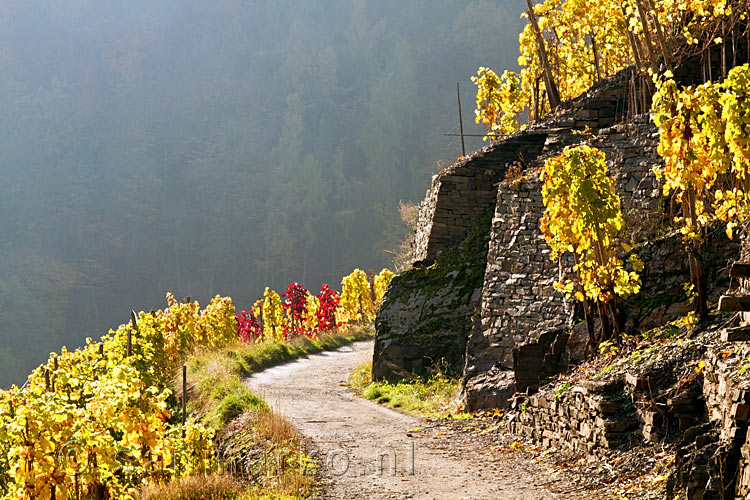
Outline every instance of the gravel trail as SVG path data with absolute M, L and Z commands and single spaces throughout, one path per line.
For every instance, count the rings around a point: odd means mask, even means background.
M 493 450 L 449 432 L 439 436 L 435 428 L 417 419 L 355 396 L 345 385 L 352 369 L 372 359 L 373 341 L 367 341 L 311 356 L 257 373 L 248 379 L 249 386 L 267 399 L 274 408 L 292 421 L 301 434 L 313 442 L 326 486 L 322 492 L 322 498 L 339 500 L 424 499 L 434 500 L 543 499 L 547 500 L 565 498 L 544 487 L 555 483 L 549 472 L 528 458 L 501 458 Z

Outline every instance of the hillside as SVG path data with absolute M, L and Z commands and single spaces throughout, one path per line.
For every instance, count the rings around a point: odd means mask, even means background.
M 479 68 L 477 114 L 495 136 L 490 145 L 460 159 L 434 176 L 418 213 L 412 268 L 395 278 L 377 317 L 373 377 L 390 381 L 444 367 L 461 377 L 460 403 L 467 409 L 507 408 L 509 430 L 547 450 L 569 452 L 573 461 L 587 457 L 594 459 L 660 446 L 676 456 L 666 487 L 670 498 L 733 498 L 747 493 L 744 447 L 747 434 L 744 396 L 746 361 L 743 329 L 742 299 L 735 299 L 746 275 L 729 267 L 747 253 L 738 234 L 746 226 L 745 195 L 747 125 L 745 105 L 748 51 L 745 42 L 745 4 L 739 1 L 698 28 L 696 11 L 680 20 L 666 6 L 630 24 L 619 43 L 626 52 L 603 78 L 599 64 L 597 45 L 581 80 L 564 73 L 584 55 L 565 46 L 557 30 L 577 29 L 575 2 L 539 5 L 521 40 L 522 55 L 548 51 L 556 65 L 529 54 L 520 76 Z M 593 7 L 588 16 L 596 20 L 597 36 L 614 38 L 618 24 Z M 623 18 L 639 18 L 634 7 L 621 9 Z M 532 82 L 525 71 L 554 77 Z M 733 38 L 707 38 L 721 28 Z M 536 21 L 548 35 L 533 34 Z M 562 103 L 555 103 L 552 90 L 562 93 Z M 518 110 L 531 114 L 525 124 Z
M 155 4 L 132 10 L 72 3 L 68 11 L 32 4 L 0 7 L 0 67 L 13 70 L 20 45 L 45 56 L 37 71 L 8 71 L 0 79 L 0 97 L 18 92 L 8 151 L 28 145 L 25 126 L 60 117 L 60 99 L 76 109 L 65 127 L 42 128 L 40 145 L 12 171 L 14 182 L 0 185 L 0 201 L 29 215 L 4 219 L 12 234 L 0 256 L 14 271 L 0 274 L 0 326 L 24 325 L 0 351 L 0 378 L 23 365 L 12 354 L 20 345 L 44 350 L 43 332 L 63 331 L 72 297 L 89 296 L 84 314 L 103 320 L 127 298 L 141 305 L 153 288 L 168 286 L 214 298 L 207 301 L 166 293 L 166 308 L 131 307 L 130 320 L 71 349 L 60 347 L 29 373 L 26 382 L 0 391 L 0 497 L 4 500 L 376 500 L 723 499 L 750 497 L 750 0 L 548 0 L 526 3 L 517 59 L 500 72 L 481 65 L 475 73 L 475 123 L 483 128 L 486 145 L 437 168 L 418 207 L 402 203 L 447 147 L 477 136 L 464 128 L 460 92 L 457 142 L 435 140 L 444 89 L 430 79 L 473 64 L 467 52 L 498 61 L 510 54 L 487 41 L 508 38 L 508 2 L 478 0 L 465 4 L 324 0 L 302 4 L 228 1 L 219 6 Z M 113 45 L 88 45 L 80 66 L 58 63 L 80 38 L 105 36 Z M 56 44 L 28 44 L 26 26 L 41 21 Z M 398 272 L 368 270 L 384 260 L 378 252 L 390 252 Z M 40 179 L 41 204 L 24 198 L 23 191 Z M 339 280 L 337 270 L 359 256 L 364 265 Z M 112 175 L 112 159 L 145 161 Z M 65 175 L 45 177 L 47 154 Z M 150 71 L 165 59 L 185 73 Z M 37 312 L 28 308 L 35 293 L 46 300 Z M 234 299 L 214 293 L 225 285 L 238 292 Z M 114 128 L 89 118 L 102 112 Z M 414 225 L 403 241 L 401 222 Z M 118 101 L 109 114 L 97 106 Z

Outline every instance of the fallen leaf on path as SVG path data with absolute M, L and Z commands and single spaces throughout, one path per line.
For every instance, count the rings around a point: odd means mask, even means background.
M 519 441 L 515 441 L 508 447 L 512 450 L 522 450 L 524 447 L 523 443 L 517 442 Z

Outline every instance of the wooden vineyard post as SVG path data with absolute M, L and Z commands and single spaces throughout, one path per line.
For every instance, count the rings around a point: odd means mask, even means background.
M 456 85 L 457 93 L 458 107 L 459 121 L 461 141 L 462 152 L 462 156 L 466 156 L 465 142 L 464 137 L 464 131 L 462 115 L 462 109 L 460 92 L 459 81 Z
M 600 64 L 595 35 L 594 36 L 593 31 L 590 35 L 592 44 L 592 48 L 594 59 L 595 69 L 597 77 L 597 81 L 598 83 L 601 79 Z
M 658 19 L 655 7 L 652 0 L 646 0 L 648 7 L 652 13 L 656 33 L 660 48 L 662 52 L 667 69 L 672 69 L 672 63 L 670 55 L 667 48 L 665 39 L 663 31 L 660 23 Z
M 187 369 L 186 365 L 183 365 L 182 370 L 182 399 L 181 403 L 182 411 L 182 436 L 184 440 L 186 433 L 185 426 L 186 428 L 186 412 L 187 390 Z
M 132 333 L 134 329 L 137 335 L 138 331 L 138 327 L 137 316 L 134 310 L 131 310 L 131 328 L 127 332 L 127 340 L 126 353 L 126 357 L 132 357 Z
M 658 71 L 657 64 L 657 60 L 655 51 L 649 28 L 645 10 L 643 7 L 641 0 L 636 0 L 636 4 L 638 9 L 639 15 L 644 33 L 645 40 L 649 54 L 650 64 L 651 68 L 655 71 Z
M 554 80 L 547 56 L 544 40 L 536 18 L 531 0 L 526 0 L 528 11 L 529 19 L 535 32 L 539 48 L 539 55 L 544 71 L 546 88 L 551 110 L 555 110 L 560 103 L 560 95 Z

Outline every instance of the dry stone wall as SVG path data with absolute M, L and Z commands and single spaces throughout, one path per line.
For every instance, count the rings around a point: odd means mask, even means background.
M 541 384 L 542 379 L 566 367 L 570 358 L 580 358 L 586 335 L 575 304 L 567 302 L 551 286 L 569 262 L 552 262 L 538 224 L 543 211 L 538 170 L 549 156 L 559 154 L 565 146 L 587 142 L 604 151 L 620 197 L 628 228 L 634 241 L 650 238 L 663 228 L 667 212 L 653 168 L 661 164 L 657 151 L 658 131 L 647 115 L 640 115 L 625 123 L 621 120 L 628 114 L 626 97 L 631 76 L 628 71 L 602 82 L 580 97 L 566 103 L 548 120 L 465 157 L 435 176 L 420 208 L 415 247 L 415 275 L 431 268 L 439 254 L 452 251 L 465 239 L 472 223 L 488 209 L 493 210 L 487 260 L 470 264 L 472 277 L 484 265 L 482 288 L 454 292 L 456 267 L 423 272 L 442 277 L 422 287 L 417 279 L 396 279 L 389 294 L 399 300 L 386 301 L 379 314 L 374 360 L 376 376 L 391 377 L 395 374 L 422 369 L 429 360 L 450 359 L 450 365 L 460 370 L 458 359 L 463 359 L 462 400 L 470 409 L 505 405 L 511 393 Z M 634 330 L 648 329 L 683 314 L 687 308 L 681 288 L 686 279 L 682 251 L 674 240 L 661 240 L 641 249 L 648 264 L 642 293 L 625 304 L 627 329 Z M 509 179 L 508 167 L 515 164 L 523 168 L 524 178 Z M 439 335 L 431 336 L 428 325 L 453 325 L 437 328 Z M 438 303 L 445 298 L 447 304 L 461 303 L 460 307 L 441 307 Z M 424 310 L 432 311 L 427 325 Z
M 515 397 L 512 405 L 513 413 L 510 427 L 512 432 L 532 439 L 546 448 L 554 447 L 585 455 L 596 456 L 603 454 L 606 450 L 616 447 L 633 440 L 638 425 L 630 395 L 625 391 L 623 382 L 605 383 L 587 381 L 573 387 L 556 387 L 550 386 L 531 396 L 519 395 Z
M 550 251 L 539 228 L 539 221 L 544 210 L 538 170 L 546 157 L 560 153 L 565 146 L 586 140 L 605 152 L 610 173 L 616 180 L 616 187 L 627 218 L 637 220 L 639 232 L 634 236 L 640 240 L 661 228 L 663 213 L 658 183 L 652 168 L 661 164 L 657 153 L 658 133 L 646 115 L 628 124 L 618 124 L 603 128 L 594 136 L 583 136 L 558 131 L 548 136 L 543 153 L 536 158 L 526 176 L 513 182 L 499 183 L 481 304 L 481 328 L 473 331 L 468 344 L 462 398 L 468 408 L 478 408 L 488 404 L 503 405 L 498 399 L 507 391 L 498 389 L 498 385 L 509 380 L 504 371 L 514 370 L 516 390 L 524 390 L 529 386 L 538 385 L 541 379 L 568 365 L 561 348 L 569 339 L 566 332 L 573 330 L 578 352 L 585 341 L 582 327 L 574 328 L 576 320 L 574 305 L 552 287 L 563 271 L 573 264 L 568 260 L 550 261 Z M 674 318 L 682 309 L 665 307 L 660 315 L 646 310 L 652 303 L 646 300 L 642 313 L 652 318 L 641 318 L 637 309 L 631 311 L 631 323 L 643 327 L 654 321 Z M 674 247 L 665 248 L 656 257 L 670 260 Z M 684 296 L 681 289 L 684 278 L 680 265 L 677 297 Z M 656 271 L 664 269 L 660 260 L 655 266 Z
M 704 370 L 682 379 L 665 391 L 654 388 L 659 382 L 647 376 L 626 376 L 606 381 L 582 380 L 570 386 L 566 383 L 545 386 L 535 395 L 516 394 L 509 415 L 509 428 L 514 433 L 532 439 L 546 448 L 555 447 L 581 456 L 602 457 L 612 448 L 628 449 L 641 444 L 676 443 L 675 469 L 667 484 L 668 498 L 702 499 L 707 498 L 746 498 L 750 491 L 750 437 L 747 432 L 750 421 L 750 384 L 747 376 L 738 376 L 737 360 L 750 357 L 750 345 L 739 346 L 740 352 L 729 362 L 724 359 L 727 352 L 737 350 L 738 346 L 718 343 L 709 340 L 711 347 L 707 352 Z M 696 351 L 695 363 L 703 356 L 704 350 Z
M 497 192 L 495 185 L 503 179 L 508 165 L 518 161 L 523 167 L 533 163 L 547 145 L 548 136 L 558 134 L 569 135 L 570 130 L 599 129 L 612 126 L 623 121 L 628 114 L 628 92 L 631 72 L 628 68 L 612 78 L 604 80 L 577 98 L 564 102 L 556 113 L 543 122 L 494 144 L 481 149 L 460 160 L 433 177 L 431 184 L 420 206 L 416 235 L 415 261 L 431 260 L 442 250 L 458 245 L 464 238 L 470 224 L 476 217 L 494 204 Z
M 569 311 L 553 312 L 553 305 L 562 304 L 561 298 L 549 293 L 550 280 L 546 268 L 555 263 L 546 262 L 535 225 L 542 210 L 537 179 L 517 188 L 525 191 L 526 198 L 516 200 L 528 214 L 517 222 L 524 227 L 517 232 L 521 239 L 532 236 L 533 242 L 518 242 L 518 261 L 510 265 L 515 270 L 503 282 L 511 280 L 508 289 L 521 302 L 521 293 L 539 294 L 523 313 L 518 325 L 534 325 L 534 333 L 515 332 L 516 337 L 500 343 L 484 334 L 484 320 L 473 319 L 481 308 L 482 286 L 465 301 L 465 306 L 450 310 L 437 307 L 433 302 L 443 295 L 453 302 L 459 299 L 452 290 L 452 277 L 445 274 L 441 291 L 431 285 L 428 300 L 413 280 L 404 279 L 393 282 L 391 295 L 399 300 L 386 301 L 375 324 L 379 326 L 374 358 L 375 370 L 382 378 L 420 367 L 439 354 L 427 338 L 420 342 L 414 340 L 426 332 L 422 304 L 437 312 L 432 322 L 450 324 L 459 321 L 453 330 L 454 342 L 463 343 L 459 352 L 465 357 L 467 336 L 471 336 L 468 349 L 477 356 L 465 360 L 471 380 L 483 388 L 472 401 L 478 406 L 493 406 L 505 401 L 514 387 L 514 377 L 507 373 L 513 346 L 530 338 L 538 342 L 526 354 L 539 355 L 540 345 L 558 355 L 564 347 L 563 336 L 549 334 L 551 328 L 564 325 Z M 415 241 L 415 264 L 418 268 L 429 267 L 441 253 L 457 247 L 465 238 L 472 223 L 488 210 L 493 210 L 498 199 L 497 184 L 505 178 L 510 164 L 525 169 L 538 164 L 541 155 L 560 150 L 567 144 L 581 141 L 583 137 L 570 133 L 574 129 L 596 130 L 613 126 L 627 116 L 627 96 L 630 73 L 625 71 L 615 77 L 601 82 L 579 98 L 566 102 L 546 121 L 471 154 L 434 176 L 419 211 Z M 522 361 L 530 378 L 536 380 L 539 375 L 533 365 Z M 541 269 L 545 283 L 533 283 L 537 266 Z M 551 316 L 534 322 L 534 313 L 543 310 Z M 551 371 L 561 360 L 554 356 L 545 363 Z M 539 245 L 539 253 L 528 253 L 526 243 Z M 451 335 L 442 327 L 440 345 Z M 503 351 L 500 364 L 493 359 L 499 348 Z M 451 352 L 447 358 L 454 359 L 455 352 Z M 503 230 L 498 226 L 493 234 Z M 505 241 L 512 246 L 517 242 Z
M 433 178 L 430 188 L 420 206 L 415 245 L 415 260 L 433 260 L 439 252 L 457 245 L 466 237 L 469 228 L 474 220 L 495 204 L 496 192 L 494 184 L 503 179 L 508 165 L 536 157 L 543 148 L 547 134 L 531 132 L 518 134 L 505 140 L 501 144 L 484 148 L 457 162 Z
M 419 264 L 395 277 L 388 289 L 375 321 L 377 333 L 373 359 L 372 374 L 375 379 L 392 379 L 405 376 L 411 373 L 423 374 L 434 365 L 459 373 L 464 363 L 466 339 L 473 326 L 472 317 L 479 305 L 484 274 L 489 234 L 489 213 L 477 218 L 464 241 L 459 245 L 441 252 L 430 266 Z
M 485 273 L 481 307 L 481 327 L 472 331 L 467 348 L 462 399 L 471 410 L 491 406 L 505 406 L 503 399 L 511 389 L 525 390 L 524 386 L 515 384 L 519 382 L 518 372 L 511 378 L 505 372 L 514 368 L 512 348 L 525 344 L 530 340 L 538 340 L 544 332 L 564 330 L 571 320 L 572 306 L 552 287 L 560 272 L 560 263 L 549 258 L 550 251 L 539 229 L 539 219 L 543 209 L 539 175 L 535 173 L 526 179 L 511 183 L 502 183 L 499 188 Z M 538 377 L 544 353 L 538 353 L 534 361 L 523 360 L 518 371 L 531 370 L 533 377 Z

